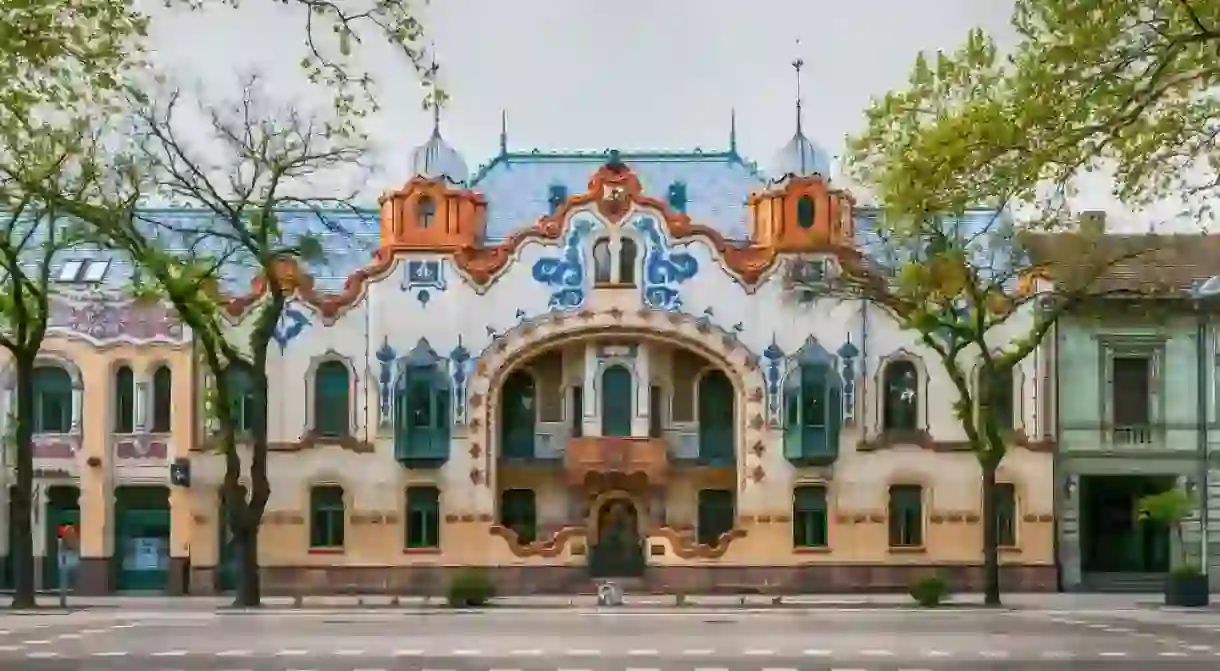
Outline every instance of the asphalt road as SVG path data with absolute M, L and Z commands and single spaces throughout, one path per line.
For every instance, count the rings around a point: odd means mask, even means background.
M 639 613 L 492 610 L 482 614 L 419 614 L 396 612 L 129 613 L 120 610 L 32 616 L 0 615 L 0 668 L 39 670 L 378 671 L 1057 671 L 1064 668 L 1115 671 L 1142 671 L 1149 668 L 1190 671 L 1220 668 L 1220 614 L 1112 613 L 875 610 L 844 611 L 822 610 L 767 613 L 739 613 L 678 611 Z

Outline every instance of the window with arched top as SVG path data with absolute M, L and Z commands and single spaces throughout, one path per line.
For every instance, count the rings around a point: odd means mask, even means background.
M 155 433 L 167 433 L 171 431 L 172 419 L 172 388 L 173 378 L 171 370 L 167 365 L 160 365 L 154 373 L 152 380 L 152 423 L 151 430 Z
M 618 284 L 635 286 L 636 280 L 635 279 L 638 255 L 638 247 L 634 240 L 625 237 L 620 240 L 620 244 L 618 262 Z
M 536 388 L 534 377 L 528 371 L 518 370 L 511 373 L 506 379 L 501 390 L 500 407 L 500 441 L 501 453 L 504 458 L 515 459 L 526 459 L 533 458 L 535 454 L 535 437 L 537 417 Z
M 436 212 L 436 203 L 431 197 L 425 196 L 421 196 L 416 203 L 416 212 L 419 228 L 430 228 L 434 223 Z
M 887 363 L 883 373 L 882 387 L 884 396 L 883 401 L 883 429 L 895 431 L 913 431 L 918 429 L 918 408 L 919 404 L 918 391 L 918 370 L 914 363 L 905 359 L 897 359 Z
M 608 238 L 601 238 L 594 244 L 592 252 L 594 267 L 594 283 L 610 283 L 612 280 L 612 256 L 610 242 Z
M 317 365 L 314 375 L 314 430 L 319 436 L 338 437 L 347 435 L 350 431 L 350 375 L 347 367 L 342 361 L 330 360 Z
M 808 195 L 803 195 L 798 199 L 797 206 L 797 221 L 800 228 L 809 229 L 815 224 L 815 214 L 816 210 L 814 201 L 812 197 Z
M 631 372 L 623 365 L 614 365 L 605 369 L 601 376 L 601 409 L 602 435 L 608 437 L 631 436 L 633 408 L 633 380 Z
M 58 366 L 49 365 L 35 367 L 33 378 L 34 416 L 34 433 L 67 433 L 71 431 L 73 414 L 73 397 L 72 380 L 67 371 Z
M 133 371 L 129 366 L 124 365 L 116 368 L 114 380 L 114 432 L 127 434 L 135 432 L 135 379 Z
M 732 383 L 724 372 L 713 367 L 702 374 L 697 385 L 697 397 L 699 461 L 703 463 L 725 466 L 733 464 L 735 455 L 735 395 Z

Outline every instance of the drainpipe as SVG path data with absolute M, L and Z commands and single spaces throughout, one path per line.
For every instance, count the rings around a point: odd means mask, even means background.
M 1046 419 L 1054 423 L 1055 448 L 1052 453 L 1052 483 L 1056 493 L 1053 497 L 1054 505 L 1058 508 L 1053 516 L 1053 537 L 1052 548 L 1057 587 L 1057 591 L 1063 593 L 1065 589 L 1062 557 L 1061 518 L 1064 513 L 1064 501 L 1057 495 L 1060 485 L 1060 474 L 1062 470 L 1060 453 L 1063 442 L 1063 434 L 1061 416 L 1060 385 L 1060 358 L 1059 325 L 1058 319 L 1051 327 L 1050 341 L 1051 345 L 1050 363 L 1052 372 L 1049 391 L 1053 394 L 1052 404 L 1044 404 L 1045 408 L 1053 408 L 1052 415 Z M 1079 515 L 1077 514 L 1077 535 L 1079 539 Z
M 1208 332 L 1206 316 L 1200 300 L 1196 299 L 1194 303 L 1197 325 L 1196 371 L 1197 377 L 1197 445 L 1200 462 L 1200 468 L 1198 476 L 1198 487 L 1200 499 L 1200 569 L 1204 575 L 1208 575 L 1209 553 L 1209 540 L 1208 536 L 1209 514 L 1208 507 L 1209 453 L 1209 412 L 1207 376 L 1207 340 Z
M 857 418 L 857 423 L 862 429 L 862 439 L 867 442 L 870 422 L 868 420 L 869 415 L 868 374 L 868 355 L 869 351 L 868 328 L 868 310 L 869 302 L 865 299 L 861 304 L 860 317 L 861 315 L 860 336 L 860 381 L 856 393 L 864 401 L 861 405 L 861 416 Z

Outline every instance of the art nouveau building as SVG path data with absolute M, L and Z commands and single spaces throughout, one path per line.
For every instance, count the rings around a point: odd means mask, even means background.
M 435 590 L 457 567 L 486 566 L 505 592 L 587 590 L 593 576 L 634 578 L 651 588 L 704 589 L 770 585 L 808 591 L 901 588 L 930 569 L 947 569 L 960 589 L 978 585 L 981 551 L 979 468 L 952 413 L 955 390 L 929 354 L 874 306 L 817 298 L 820 279 L 871 254 L 873 217 L 831 179 L 828 157 L 799 131 L 764 174 L 730 147 L 726 152 L 564 154 L 502 151 L 472 175 L 438 132 L 414 154 L 414 175 L 401 189 L 383 195 L 380 211 L 333 214 L 352 235 L 326 237 L 327 266 L 282 268 L 296 295 L 277 331 L 270 372 L 271 496 L 260 541 L 268 590 Z M 208 450 L 200 389 L 208 380 L 191 367 L 183 333 L 162 317 L 132 317 L 141 307 L 123 304 L 100 316 L 78 311 L 51 344 L 40 388 L 40 511 L 66 486 L 77 488 L 87 558 L 101 559 L 81 588 L 93 591 L 154 586 L 154 564 L 165 587 L 202 594 L 226 588 L 230 553 L 220 514 L 221 458 Z M 1004 584 L 1014 590 L 1054 589 L 1049 362 L 1032 356 L 1002 387 L 1014 446 L 1000 470 Z M 192 486 L 168 492 L 166 460 L 189 452 Z M 251 326 L 243 316 L 258 292 L 232 301 L 235 333 Z M 146 474 L 158 493 L 123 498 Z M 286 212 L 285 226 L 310 226 L 307 214 Z M 168 515 L 167 529 L 139 526 Z

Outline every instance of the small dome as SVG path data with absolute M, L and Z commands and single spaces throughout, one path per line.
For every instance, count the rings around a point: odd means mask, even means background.
M 439 133 L 439 129 L 434 128 L 433 134 L 426 143 L 416 148 L 412 154 L 412 175 L 421 176 L 431 179 L 444 178 L 455 183 L 461 183 L 466 181 L 469 175 L 467 166 L 460 153 L 448 144 Z
M 805 177 L 816 173 L 828 180 L 831 178 L 829 153 L 805 137 L 798 127 L 798 131 L 789 142 L 776 153 L 768 169 L 770 177 L 777 180 L 790 176 Z

